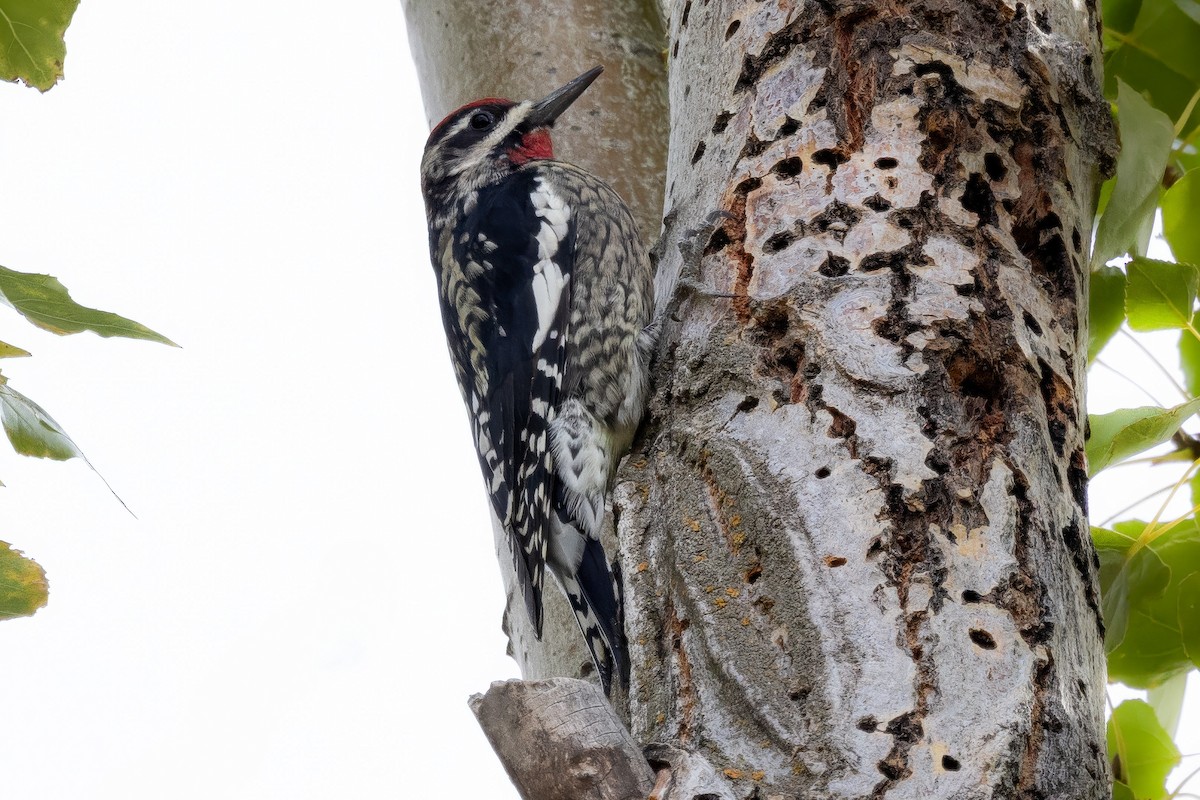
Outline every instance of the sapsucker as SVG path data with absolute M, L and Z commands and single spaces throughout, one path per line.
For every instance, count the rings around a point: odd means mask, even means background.
M 651 263 L 629 208 L 607 184 L 584 170 L 554 158 L 549 128 L 603 70 L 597 66 L 536 103 L 487 98 L 471 102 L 446 117 L 429 135 L 421 166 L 432 259 L 452 363 L 468 410 L 480 464 L 493 509 L 510 537 L 518 579 L 536 632 L 541 636 L 544 575 L 547 565 L 567 595 L 607 692 L 615 671 L 624 683 L 629 678 L 619 589 L 599 538 L 606 498 L 618 461 L 629 447 L 645 406 L 652 344 L 653 278 Z

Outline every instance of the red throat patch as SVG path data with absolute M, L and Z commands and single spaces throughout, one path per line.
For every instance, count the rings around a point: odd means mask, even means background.
M 521 165 L 533 160 L 554 158 L 551 137 L 549 131 L 543 127 L 525 134 L 519 144 L 510 151 L 510 157 L 514 164 Z

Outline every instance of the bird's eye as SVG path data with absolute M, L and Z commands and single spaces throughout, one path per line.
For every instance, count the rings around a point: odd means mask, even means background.
M 493 115 L 485 111 L 477 111 L 470 119 L 470 127 L 476 130 L 485 130 L 492 126 L 494 122 Z

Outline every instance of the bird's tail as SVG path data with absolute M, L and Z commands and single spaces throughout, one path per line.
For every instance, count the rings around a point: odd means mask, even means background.
M 630 668 L 623 628 L 623 608 L 620 600 L 619 575 L 610 571 L 602 546 L 598 540 L 587 537 L 582 560 L 575 576 L 559 576 L 600 677 L 606 696 L 610 691 L 614 672 L 622 686 L 628 686 Z

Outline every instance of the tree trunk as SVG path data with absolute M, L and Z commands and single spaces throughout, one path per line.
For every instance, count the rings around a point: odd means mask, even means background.
M 634 674 L 628 708 L 633 739 L 706 758 L 734 797 L 1107 797 L 1109 780 L 1103 741 L 1104 658 L 1094 555 L 1087 529 L 1083 409 L 1087 255 L 1098 170 L 1112 164 L 1112 122 L 1097 89 L 1098 21 L 1095 8 L 1066 2 L 683 0 L 672 4 L 668 45 L 671 114 L 665 228 L 659 251 L 660 284 L 672 293 L 656 372 L 656 395 L 638 448 L 625 465 L 614 498 Z M 574 143 L 561 154 L 581 163 L 591 147 Z
M 607 71 L 571 108 L 554 130 L 555 154 L 607 180 L 631 206 L 648 241 L 660 230 L 667 141 L 666 73 L 662 55 L 664 36 L 655 0 L 528 0 L 482 4 L 468 0 L 404 0 L 404 12 L 430 126 L 469 100 L 489 96 L 536 100 L 599 63 Z M 494 540 L 506 593 L 503 627 L 509 638 L 509 651 L 526 679 L 589 675 L 594 667 L 568 603 L 551 580 L 544 594 L 543 638 L 535 637 L 516 579 L 509 540 L 492 515 Z M 609 554 L 616 551 L 612 537 L 604 543 Z

